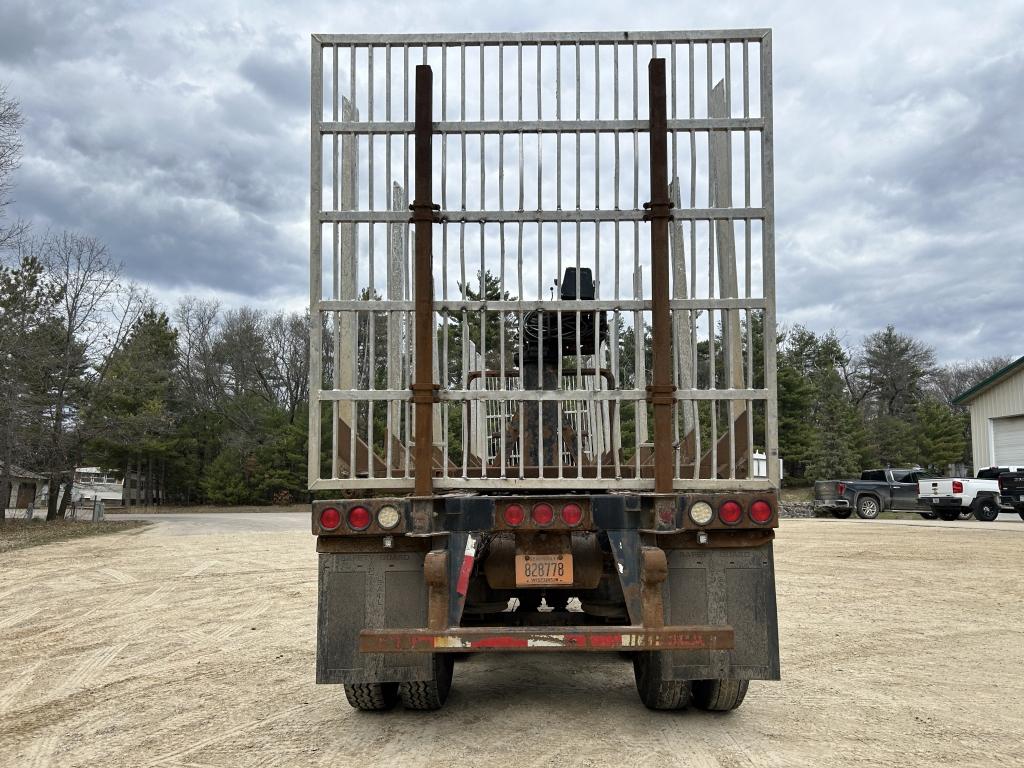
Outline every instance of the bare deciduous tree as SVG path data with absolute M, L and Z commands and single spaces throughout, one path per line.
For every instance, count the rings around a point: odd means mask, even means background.
M 8 97 L 6 88 L 0 83 L 0 250 L 12 247 L 26 231 L 27 227 L 23 222 L 15 222 L 6 226 L 2 226 L 5 210 L 11 201 L 10 195 L 13 184 L 12 177 L 20 162 L 22 146 L 20 138 L 20 131 L 23 125 L 23 120 L 18 102 Z

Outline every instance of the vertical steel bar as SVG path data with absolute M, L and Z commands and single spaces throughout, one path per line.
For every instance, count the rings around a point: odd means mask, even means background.
M 416 429 L 415 496 L 430 496 L 433 490 L 432 469 L 434 387 L 433 378 L 432 238 L 433 208 L 431 197 L 432 173 L 432 132 L 433 80 L 431 68 L 425 64 L 416 67 L 415 122 L 415 170 L 416 174 L 414 212 L 416 250 L 414 267 L 416 375 L 412 387 L 415 406 Z
M 669 274 L 668 229 L 671 205 L 668 194 L 667 164 L 666 76 L 664 59 L 654 57 L 649 64 L 650 160 L 651 199 L 649 204 L 651 232 L 652 333 L 653 337 L 652 380 L 649 397 L 654 407 L 654 477 L 656 493 L 671 493 L 673 484 L 672 439 L 671 419 L 674 390 L 671 380 L 672 353 L 671 344 L 671 321 L 669 305 Z M 642 335 L 636 343 L 642 343 Z
M 765 211 L 765 217 L 762 228 L 763 278 L 763 295 L 766 301 L 766 309 L 764 315 L 764 380 L 767 391 L 765 436 L 769 480 L 774 488 L 779 486 L 780 478 L 777 435 L 778 417 L 777 410 L 775 272 L 773 158 L 772 36 L 769 30 L 762 39 L 760 52 L 761 80 L 760 105 L 764 125 L 761 142 L 761 204 Z
M 310 485 L 317 481 L 320 474 L 321 420 L 320 406 L 322 385 L 322 321 L 320 307 L 322 295 L 321 233 L 322 181 L 322 141 L 319 128 L 323 118 L 323 54 L 320 42 L 314 35 L 311 39 L 311 59 L 310 168 L 310 304 L 311 326 L 310 340 L 309 389 L 310 398 L 308 435 L 309 443 L 307 478 Z

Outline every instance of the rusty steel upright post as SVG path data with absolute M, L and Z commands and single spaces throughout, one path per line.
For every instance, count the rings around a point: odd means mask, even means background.
M 411 385 L 415 414 L 415 479 L 414 492 L 416 496 L 432 495 L 433 451 L 432 421 L 436 390 L 433 380 L 433 337 L 434 329 L 432 303 L 433 276 L 432 269 L 432 226 L 436 208 L 431 201 L 432 181 L 432 71 L 429 65 L 418 65 L 416 69 L 415 92 L 415 198 L 411 206 L 415 237 L 414 269 L 415 313 L 414 343 L 415 347 L 415 364 L 414 379 Z
M 671 376 L 672 371 L 671 322 L 669 302 L 669 268 L 668 235 L 671 205 L 667 177 L 667 159 L 666 73 L 665 58 L 652 58 L 649 64 L 650 165 L 651 200 L 644 206 L 650 211 L 645 215 L 651 226 L 651 263 L 653 352 L 652 361 L 652 384 L 647 388 L 649 401 L 653 404 L 654 432 L 654 477 L 656 493 L 671 493 L 675 467 L 673 452 L 672 408 L 675 388 Z

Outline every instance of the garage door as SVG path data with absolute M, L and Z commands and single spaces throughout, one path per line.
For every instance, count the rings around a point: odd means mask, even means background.
M 993 419 L 994 465 L 1024 465 L 1024 416 Z

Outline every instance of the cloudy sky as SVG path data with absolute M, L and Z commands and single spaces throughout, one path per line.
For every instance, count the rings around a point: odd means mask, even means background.
M 774 29 L 778 297 L 780 322 L 836 330 L 852 343 L 889 322 L 935 346 L 941 360 L 1024 354 L 1024 4 L 1019 2 L 959 3 L 619 3 L 368 2 L 290 3 L 135 2 L 103 0 L 88 3 L 5 0 L 0 5 L 0 79 L 25 113 L 24 154 L 11 211 L 40 229 L 71 228 L 103 238 L 131 277 L 147 285 L 169 307 L 183 294 L 216 296 L 229 305 L 302 308 L 307 298 L 309 33 L 692 29 L 766 26 Z

